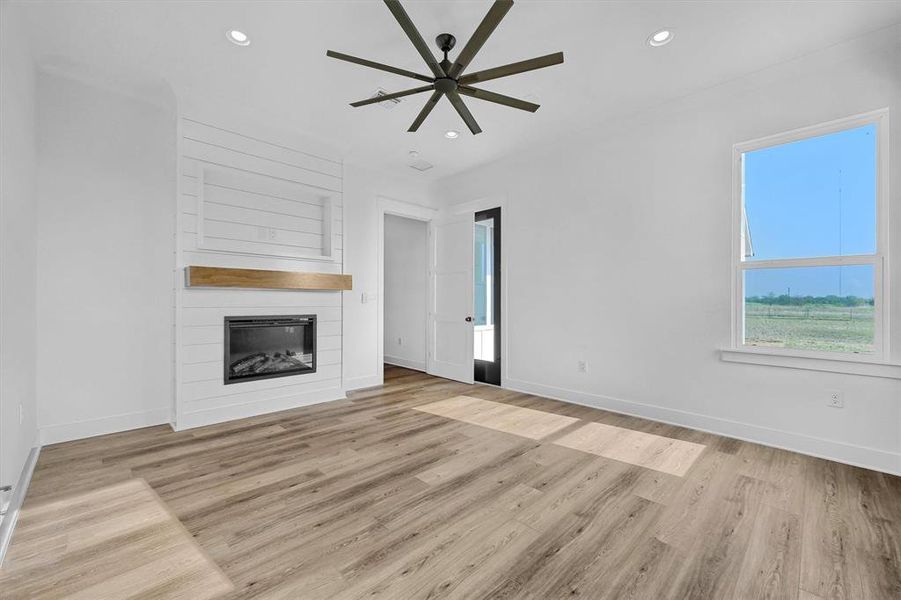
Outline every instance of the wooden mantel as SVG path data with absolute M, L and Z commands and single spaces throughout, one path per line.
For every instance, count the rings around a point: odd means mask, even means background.
M 352 276 L 348 274 L 264 270 L 194 266 L 188 266 L 185 270 L 187 287 L 218 287 L 297 290 L 352 290 Z

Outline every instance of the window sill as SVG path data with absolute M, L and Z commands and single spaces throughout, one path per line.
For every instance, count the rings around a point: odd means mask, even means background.
M 798 356 L 760 349 L 743 349 L 720 349 L 721 360 L 728 362 L 760 365 L 819 371 L 896 379 L 901 379 L 901 365 L 884 362 L 842 358 Z

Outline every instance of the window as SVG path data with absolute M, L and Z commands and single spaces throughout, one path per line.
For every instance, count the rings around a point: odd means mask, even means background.
M 881 361 L 887 356 L 887 334 L 884 313 L 888 290 L 886 281 L 887 229 L 884 219 L 887 170 L 887 111 L 880 111 L 734 146 L 735 191 L 734 232 L 735 347 L 797 356 L 828 357 Z
M 495 227 L 494 218 L 487 218 L 480 220 L 476 220 L 474 227 L 474 359 L 491 362 L 495 361 L 495 301 L 494 250 L 495 246 L 494 237 Z

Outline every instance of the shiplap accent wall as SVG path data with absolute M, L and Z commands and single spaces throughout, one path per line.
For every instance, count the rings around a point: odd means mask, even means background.
M 184 288 L 184 266 L 191 265 L 343 273 L 343 165 L 339 160 L 266 139 L 248 130 L 237 131 L 190 115 L 179 119 L 179 188 L 178 233 L 176 242 L 175 315 L 176 330 L 174 427 L 182 429 L 344 397 L 342 382 L 342 296 L 341 292 Z M 231 315 L 317 314 L 317 373 L 227 385 L 223 383 L 224 317 Z

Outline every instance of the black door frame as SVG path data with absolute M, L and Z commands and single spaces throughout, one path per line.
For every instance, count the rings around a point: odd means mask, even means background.
M 494 331 L 494 362 L 474 359 L 474 381 L 501 386 L 501 286 L 501 207 L 491 209 L 475 212 L 473 225 L 478 221 L 494 219 L 493 254 L 493 310 L 495 326 Z

